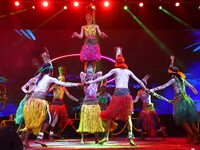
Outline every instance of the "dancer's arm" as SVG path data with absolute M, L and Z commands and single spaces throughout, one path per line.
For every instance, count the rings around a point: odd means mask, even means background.
M 71 99 L 78 102 L 79 100 L 70 94 L 66 88 L 65 89 L 65 94 Z
M 161 100 L 163 100 L 169 103 L 173 102 L 172 101 L 167 99 L 167 98 L 164 97 L 154 92 L 154 93 L 151 94 Z
M 155 92 L 153 91 L 161 90 L 166 88 L 175 82 L 175 79 L 174 78 L 170 80 L 166 83 L 155 88 L 151 89 L 150 90 L 151 93 Z
M 115 73 L 115 70 L 113 69 L 111 70 L 106 74 L 94 80 L 87 82 L 85 83 L 88 84 L 96 82 L 99 82 L 111 76 Z
M 81 30 L 80 34 L 79 34 L 76 32 L 75 31 L 71 37 L 73 38 L 77 38 L 82 39 L 84 35 L 84 26 L 83 27 L 82 25 Z
M 130 75 L 137 83 L 138 81 L 138 85 L 139 83 L 141 87 L 145 90 L 147 90 L 146 87 L 143 82 L 134 75 L 133 72 L 130 71 Z
M 83 84 L 79 83 L 65 82 L 59 81 L 58 79 L 51 77 L 50 76 L 51 82 L 52 82 L 59 85 L 67 87 L 73 87 L 80 86 Z
M 137 101 L 140 99 L 139 90 L 134 100 L 133 99 L 133 103 L 139 102 Z
M 102 33 L 98 25 L 96 25 L 96 28 L 98 33 L 101 38 L 103 38 L 103 39 L 108 37 L 108 35 L 106 35 L 103 31 Z
M 174 62 L 175 58 L 172 54 L 170 57 L 170 62 L 169 69 L 174 66 Z
M 198 92 L 196 88 L 191 84 L 187 81 L 185 79 L 184 82 L 185 80 L 185 85 L 189 87 L 193 92 L 194 94 L 198 94 Z

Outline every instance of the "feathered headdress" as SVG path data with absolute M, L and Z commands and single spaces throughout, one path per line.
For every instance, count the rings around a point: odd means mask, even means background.
M 66 69 L 67 68 L 63 66 L 59 66 L 58 69 L 59 76 L 58 77 L 59 80 L 64 79 L 65 79 Z
M 116 59 L 115 68 L 121 68 L 128 69 L 128 67 L 125 63 L 125 60 L 122 54 L 122 48 L 120 47 L 116 47 Z
M 147 81 L 150 77 L 150 75 L 147 75 L 144 77 L 143 78 L 141 81 L 146 85 L 147 85 Z

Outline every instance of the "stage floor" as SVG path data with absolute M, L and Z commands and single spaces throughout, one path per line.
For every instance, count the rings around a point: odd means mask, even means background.
M 107 150 L 107 149 L 112 150 L 116 149 L 119 150 L 126 149 L 145 150 L 200 150 L 200 143 L 199 145 L 189 144 L 186 143 L 187 138 L 176 138 L 168 137 L 164 139 L 160 137 L 155 137 L 157 138 L 146 138 L 145 140 L 141 140 L 137 138 L 135 140 L 136 146 L 130 146 L 127 138 L 116 138 L 113 140 L 111 139 L 110 141 L 103 145 L 95 144 L 93 140 L 94 139 L 88 139 L 86 140 L 84 145 L 80 145 L 80 139 L 67 139 L 59 140 L 55 139 L 52 143 L 48 140 L 47 139 L 43 141 L 47 146 L 48 147 L 42 147 L 41 145 L 37 144 L 34 143 L 34 140 L 30 140 L 30 144 L 31 148 L 28 149 L 33 150 L 42 150 L 40 149 L 49 150 L 59 150 L 63 149 L 68 150 L 73 150 L 87 149 L 92 150 L 96 149 Z

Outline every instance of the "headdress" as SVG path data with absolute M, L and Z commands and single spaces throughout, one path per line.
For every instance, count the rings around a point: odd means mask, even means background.
M 40 69 L 39 68 L 37 72 L 44 72 L 48 70 L 52 70 L 53 68 L 53 67 L 50 63 L 47 63 L 43 64 L 43 65 Z
M 89 13 L 92 17 L 94 17 L 96 8 L 96 6 L 91 3 L 92 4 L 89 4 L 86 8 L 86 17 Z
M 147 85 L 147 81 L 150 77 L 150 75 L 147 75 L 144 77 L 143 78 L 141 81 L 146 85 Z
M 168 69 L 168 73 L 173 74 L 179 75 L 180 77 L 185 78 L 187 77 L 183 74 L 185 73 L 180 72 L 178 68 L 179 67 L 172 66 L 174 67 L 172 67 Z
M 59 66 L 58 69 L 59 76 L 58 77 L 59 80 L 64 79 L 65 79 L 66 69 L 67 68 L 63 66 Z
M 116 47 L 116 59 L 115 68 L 121 68 L 128 69 L 128 67 L 125 63 L 125 60 L 122 54 L 122 48 L 120 47 Z

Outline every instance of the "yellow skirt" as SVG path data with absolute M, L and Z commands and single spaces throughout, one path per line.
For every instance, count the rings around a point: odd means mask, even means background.
M 47 114 L 49 110 L 49 105 L 47 101 L 45 100 L 35 98 L 31 98 L 25 103 L 24 110 L 24 114 L 25 128 L 21 130 L 24 131 L 28 130 L 26 129 L 31 129 L 34 135 L 36 135 L 40 132 L 44 122 L 47 116 Z
M 97 133 L 95 132 L 104 132 L 104 129 L 102 125 L 102 121 L 99 115 L 101 111 L 100 108 L 101 107 L 97 104 L 95 105 L 82 105 L 81 109 L 80 120 L 79 127 L 77 131 L 78 132 Z

